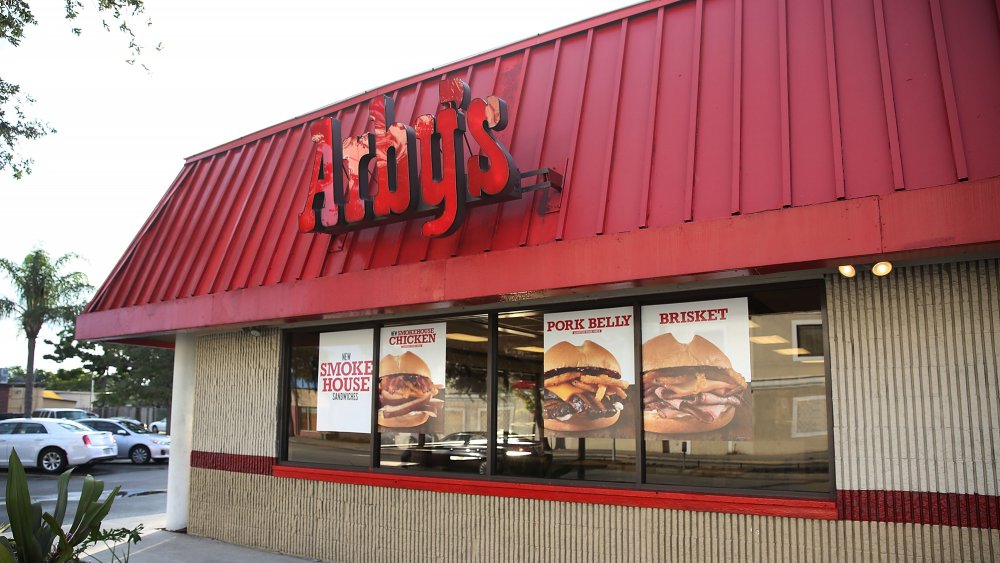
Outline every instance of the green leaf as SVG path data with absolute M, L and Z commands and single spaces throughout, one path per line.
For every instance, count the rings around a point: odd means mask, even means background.
M 11 543 L 6 537 L 0 537 L 0 563 L 17 563 L 16 558 L 16 552 L 13 545 Z
M 33 533 L 39 524 L 34 519 L 34 508 L 31 502 L 26 477 L 23 466 L 16 452 L 12 451 L 9 460 L 8 478 L 6 492 L 7 511 L 13 539 L 21 559 L 28 562 L 41 561 L 42 557 L 42 550 Z

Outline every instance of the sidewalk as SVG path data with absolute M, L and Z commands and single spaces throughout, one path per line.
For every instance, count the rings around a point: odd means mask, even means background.
M 159 515 L 153 518 L 105 520 L 103 528 L 133 527 L 141 523 L 145 524 L 141 542 L 131 545 L 129 563 L 245 563 L 250 560 L 256 563 L 299 563 L 316 560 L 305 559 L 242 547 L 184 533 L 169 532 L 163 529 L 165 516 Z M 111 560 L 109 550 L 101 548 L 94 548 L 87 551 L 88 558 L 82 560 L 107 562 Z M 124 551 L 117 549 L 120 558 Z

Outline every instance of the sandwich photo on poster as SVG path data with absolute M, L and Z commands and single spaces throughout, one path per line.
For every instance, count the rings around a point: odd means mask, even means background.
M 643 426 L 648 438 L 657 439 L 714 440 L 737 441 L 752 440 L 752 416 L 750 386 L 751 368 L 748 302 L 746 298 L 717 300 L 642 307 L 642 352 Z
M 634 368 L 634 316 L 632 307 L 544 314 L 544 365 L 542 397 L 542 419 L 547 433 L 555 436 L 628 438 L 634 436 L 634 409 L 629 408 L 629 397 L 635 383 Z
M 378 423 L 380 432 L 438 433 L 444 429 L 442 417 L 446 367 L 446 322 L 431 324 L 386 327 L 381 330 L 378 393 Z
M 373 369 L 373 352 L 374 330 L 361 330 L 321 333 L 319 343 L 319 362 L 317 372 L 317 431 L 342 432 L 371 433 L 371 400 Z

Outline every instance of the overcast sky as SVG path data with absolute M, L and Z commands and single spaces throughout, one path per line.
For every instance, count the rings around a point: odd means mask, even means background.
M 71 34 L 61 12 L 63 2 L 30 2 L 39 25 L 28 28 L 21 46 L 0 45 L 0 76 L 36 99 L 28 114 L 46 121 L 59 132 L 21 145 L 22 153 L 35 159 L 33 174 L 19 181 L 0 171 L 0 256 L 19 262 L 34 248 L 41 247 L 54 256 L 73 252 L 82 256 L 74 268 L 87 274 L 95 288 L 101 285 L 182 166 L 185 157 L 378 86 L 634 3 L 636 0 L 506 0 L 499 2 L 384 0 L 377 2 L 213 0 L 147 0 L 147 12 L 132 24 L 145 47 L 140 59 L 150 71 L 124 63 L 130 54 L 125 35 L 104 31 L 94 13 L 86 13 L 75 25 L 84 28 L 81 38 Z M 26 341 L 12 320 L 0 321 L 0 368 L 26 364 Z M 53 371 L 57 366 L 40 358 L 49 348 L 40 343 L 37 366 Z M 0 295 L 15 297 L 6 281 L 0 278 Z

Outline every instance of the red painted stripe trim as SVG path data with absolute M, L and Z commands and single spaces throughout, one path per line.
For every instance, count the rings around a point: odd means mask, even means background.
M 645 140 L 646 155 L 644 159 L 642 186 L 639 220 L 639 228 L 647 228 L 649 221 L 649 199 L 652 188 L 652 170 L 656 137 L 657 100 L 659 95 L 659 86 L 663 55 L 662 45 L 664 30 L 664 11 L 661 7 L 657 12 L 656 35 L 653 50 L 649 98 L 649 103 L 647 109 L 647 126 Z
M 732 158 L 731 203 L 731 214 L 738 214 L 741 210 L 741 165 L 742 77 L 743 58 L 742 54 L 743 32 L 743 0 L 736 0 L 734 10 L 735 23 L 734 27 L 733 96 L 733 125 Z
M 544 110 L 542 114 L 546 117 L 538 132 L 539 159 L 534 168 L 537 169 L 542 167 L 546 157 L 541 154 L 547 146 L 545 142 L 546 135 L 549 129 L 549 124 L 551 117 L 550 109 L 555 92 L 555 83 L 558 73 L 562 40 L 558 39 L 554 42 L 552 58 L 550 84 L 545 102 Z M 537 191 L 531 194 L 530 212 L 524 214 L 522 221 L 519 243 L 520 247 L 526 246 L 529 236 L 532 219 L 538 206 L 539 195 Z
M 844 520 L 908 523 L 990 529 L 1000 529 L 1000 496 L 991 495 L 901 491 L 853 490 L 837 492 L 838 518 Z
M 618 55 L 617 55 L 611 108 L 606 136 L 608 147 L 605 153 L 601 186 L 601 194 L 597 200 L 598 207 L 595 234 L 600 235 L 605 232 L 607 220 L 607 204 L 610 187 L 615 148 L 617 120 L 621 110 L 620 103 L 621 90 L 626 46 L 628 34 L 628 19 L 621 21 L 619 32 Z
M 250 474 L 270 475 L 275 465 L 275 458 L 268 456 L 258 456 L 198 451 L 191 451 L 191 468 L 209 469 Z
M 781 152 L 782 203 L 784 207 L 792 206 L 791 165 L 790 132 L 790 114 L 788 66 L 789 62 L 788 51 L 787 0 L 779 0 L 778 14 L 779 38 L 779 80 Z
M 892 159 L 894 188 L 899 191 L 905 187 L 903 172 L 898 128 L 888 50 L 883 0 L 873 0 L 876 28 L 876 34 L 879 53 L 880 67 L 886 116 L 889 136 L 890 150 Z
M 969 175 L 965 154 L 964 143 L 960 127 L 954 82 L 952 76 L 951 68 L 944 26 L 940 0 L 931 0 L 930 4 L 939 69 L 946 106 L 948 122 L 955 166 L 958 180 L 967 180 Z
M 376 486 L 438 492 L 579 503 L 724 513 L 834 520 L 837 515 L 835 501 L 699 494 L 576 486 L 502 482 L 381 473 L 373 471 L 363 472 L 294 467 L 275 465 L 272 472 L 275 477 L 292 478 L 359 485 Z
M 690 96 L 687 162 L 684 198 L 683 217 L 685 221 L 693 220 L 693 197 L 695 178 L 696 152 L 699 99 L 699 89 L 702 35 L 704 24 L 704 0 L 696 0 L 695 31 L 691 68 L 691 91 Z
M 831 125 L 835 187 L 835 191 L 837 199 L 843 199 L 846 195 L 843 159 L 843 153 L 839 94 L 836 61 L 834 26 L 832 0 L 824 0 L 824 18 L 826 42 L 826 56 Z
M 586 43 L 586 55 L 583 62 L 583 81 L 581 85 L 577 101 L 576 122 L 569 142 L 570 154 L 566 168 L 563 190 L 561 196 L 561 207 L 557 224 L 557 229 L 555 240 L 562 240 L 564 235 L 572 184 L 572 176 L 579 144 L 578 140 L 582 122 L 584 118 L 584 104 L 590 72 L 590 61 L 593 47 L 594 29 L 588 31 Z

